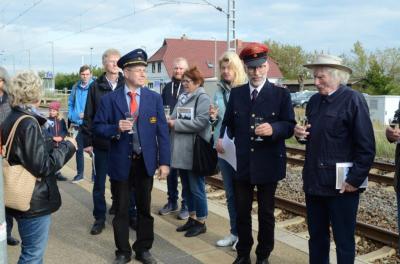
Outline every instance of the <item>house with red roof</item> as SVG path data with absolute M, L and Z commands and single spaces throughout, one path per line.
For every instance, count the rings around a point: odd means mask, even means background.
M 217 70 L 218 60 L 227 49 L 227 45 L 226 41 L 214 40 L 199 40 L 189 39 L 184 35 L 178 39 L 166 38 L 162 45 L 148 60 L 147 74 L 148 78 L 148 87 L 156 91 L 160 92 L 164 84 L 171 80 L 173 68 L 173 60 L 178 57 L 183 57 L 187 59 L 190 66 L 197 66 L 206 79 L 215 77 Z M 274 82 L 281 80 L 283 76 L 277 64 L 273 59 L 269 59 L 270 69 L 268 75 L 269 81 Z M 237 53 L 239 54 L 242 49 L 252 42 L 244 42 L 240 40 L 236 40 Z

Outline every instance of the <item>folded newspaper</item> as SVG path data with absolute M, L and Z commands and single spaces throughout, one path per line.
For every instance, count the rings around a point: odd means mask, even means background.
M 343 163 L 336 163 L 336 189 L 341 189 L 342 184 L 344 183 L 348 175 L 350 169 L 353 165 L 353 163 L 351 162 L 345 162 Z M 360 188 L 367 188 L 368 186 L 368 176 L 364 181 L 359 187 Z

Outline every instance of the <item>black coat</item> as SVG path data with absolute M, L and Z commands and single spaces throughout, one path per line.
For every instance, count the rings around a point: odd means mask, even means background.
M 338 190 L 335 189 L 336 181 L 336 163 L 343 162 L 353 162 L 353 166 L 350 170 L 346 182 L 355 187 L 360 186 L 367 176 L 374 159 L 375 153 L 375 144 L 374 133 L 367 104 L 364 98 L 360 93 L 345 86 L 340 86 L 333 94 L 327 97 L 316 94 L 311 97 L 306 109 L 306 115 L 311 126 L 309 129 L 310 134 L 307 138 L 305 163 L 303 171 L 304 189 L 305 193 L 313 195 L 339 195 Z
M 180 80 L 175 80 L 174 78 L 171 82 L 167 83 L 165 87 L 163 88 L 161 96 L 163 101 L 163 105 L 167 105 L 170 106 L 170 114 L 172 114 L 180 94 L 182 94 L 184 90 Z
M 257 97 L 256 101 L 253 105 L 250 98 L 250 88 L 248 84 L 232 89 L 223 121 L 223 125 L 227 127 L 235 139 L 237 162 L 237 172 L 235 177 L 240 181 L 247 181 L 253 184 L 257 184 L 274 183 L 284 178 L 286 174 L 286 156 L 285 139 L 290 138 L 293 134 L 295 123 L 294 111 L 292 106 L 289 92 L 287 89 L 276 86 L 267 80 Z M 270 123 L 273 129 L 272 136 L 263 137 L 263 141 L 255 141 L 256 136 L 254 132 L 254 117 L 263 117 L 265 122 Z M 223 137 L 223 130 L 220 136 Z
M 86 103 L 85 107 L 83 123 L 81 127 L 83 135 L 84 141 L 84 147 L 92 146 L 104 150 L 108 150 L 110 146 L 109 140 L 97 136 L 93 134 L 92 130 L 93 120 L 100 104 L 101 97 L 104 95 L 113 91 L 104 73 L 92 83 L 88 94 Z M 117 87 L 124 87 L 124 76 L 120 73 L 118 78 L 118 82 Z
M 52 138 L 47 136 L 47 131 L 38 126 L 38 124 L 31 119 L 23 119 L 19 125 L 16 131 L 8 159 L 10 165 L 16 165 L 20 164 L 32 174 L 41 180 L 36 182 L 32 197 L 30 204 L 30 209 L 26 212 L 22 212 L 14 209 L 6 208 L 8 214 L 26 218 L 37 217 L 49 214 L 56 211 L 61 205 L 61 199 L 56 180 L 55 173 L 62 168 L 67 161 L 74 155 L 75 148 L 71 142 L 65 141 L 60 143 L 58 148 L 53 150 Z M 33 114 L 32 112 L 17 107 L 12 109 L 11 113 L 3 123 L 1 131 L 3 138 L 3 142 L 6 142 L 13 125 L 20 116 L 25 115 L 33 115 L 37 120 L 41 126 L 46 122 L 45 118 Z

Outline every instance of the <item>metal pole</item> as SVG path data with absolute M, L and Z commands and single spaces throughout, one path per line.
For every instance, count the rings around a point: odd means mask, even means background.
M 27 51 L 28 53 L 28 64 L 30 70 L 31 68 L 31 56 L 29 48 Z
M 0 262 L 3 263 L 8 263 L 7 258 L 7 243 L 6 245 L 7 237 L 7 225 L 5 219 L 5 214 L 4 193 L 3 174 L 2 159 L 2 155 L 0 155 Z
M 52 41 L 50 41 L 51 45 L 52 59 L 52 89 L 55 89 L 55 71 L 54 67 L 55 69 L 54 62 L 54 42 Z
M 230 0 L 226 0 L 228 1 L 228 8 L 226 13 L 227 17 L 227 51 L 231 50 L 230 49 Z
M 217 40 L 218 39 L 214 38 L 214 76 L 216 79 L 217 75 Z

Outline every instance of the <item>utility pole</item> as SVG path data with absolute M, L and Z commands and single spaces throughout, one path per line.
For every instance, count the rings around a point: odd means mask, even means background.
M 31 68 L 31 56 L 30 49 L 27 50 L 28 54 L 28 66 L 30 70 Z
M 92 64 L 92 59 L 93 51 L 93 47 L 90 47 L 90 67 L 91 71 L 93 67 Z
M 236 15 L 235 0 L 228 0 L 227 20 L 227 50 L 236 52 Z
M 55 76 L 54 67 L 55 69 L 54 62 L 54 43 L 53 41 L 49 41 L 50 45 L 51 43 L 51 48 L 52 64 L 52 89 L 55 89 Z

